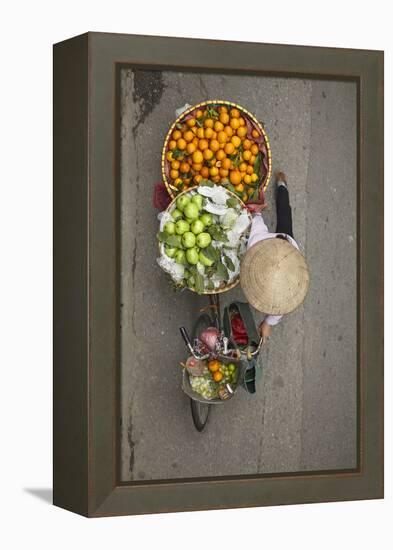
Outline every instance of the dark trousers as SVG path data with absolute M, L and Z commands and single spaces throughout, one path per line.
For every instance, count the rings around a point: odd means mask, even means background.
M 292 215 L 291 208 L 289 200 L 289 195 L 288 191 L 286 187 L 280 184 L 277 189 L 276 201 L 277 219 L 276 233 L 283 233 L 287 234 L 293 238 Z

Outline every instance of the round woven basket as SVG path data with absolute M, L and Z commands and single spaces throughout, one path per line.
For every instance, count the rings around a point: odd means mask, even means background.
M 251 112 L 240 105 L 229 101 L 216 99 L 214 100 L 209 100 L 195 105 L 182 112 L 181 114 L 174 122 L 171 126 L 166 136 L 162 151 L 162 174 L 163 180 L 169 194 L 172 199 L 179 195 L 177 188 L 169 182 L 166 173 L 166 154 L 168 151 L 168 144 L 170 137 L 176 126 L 176 124 L 181 123 L 186 116 L 194 111 L 194 110 L 211 105 L 224 105 L 232 108 L 236 108 L 253 122 L 263 136 L 266 145 L 268 166 L 267 171 L 260 186 L 262 186 L 264 191 L 267 189 L 270 179 L 272 171 L 272 160 L 269 139 L 263 127 Z
M 209 294 L 218 294 L 226 292 L 237 286 L 240 280 L 240 272 L 237 277 L 230 283 L 223 287 L 212 290 L 205 290 L 202 294 L 208 295 Z M 165 212 L 170 212 L 173 208 L 178 198 L 181 196 L 196 190 L 199 186 L 194 186 L 178 194 L 171 202 L 166 209 Z M 233 193 L 229 190 L 225 188 L 226 192 L 231 196 L 235 197 L 239 202 L 243 208 L 246 208 L 245 205 L 237 195 Z M 165 253 L 164 250 L 164 243 L 159 243 L 159 251 L 161 255 Z M 193 288 L 185 287 L 192 292 L 196 292 Z M 251 223 L 251 214 L 247 211 L 250 221 Z

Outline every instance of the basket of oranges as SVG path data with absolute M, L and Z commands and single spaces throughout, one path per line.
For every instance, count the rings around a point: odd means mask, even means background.
M 240 105 L 224 100 L 210 100 L 189 108 L 180 115 L 171 126 L 164 143 L 162 155 L 162 175 L 167 190 L 172 199 L 179 193 L 206 180 L 225 186 L 234 193 L 245 203 L 258 200 L 261 189 L 265 190 L 269 182 L 272 164 L 269 140 L 263 127 L 253 115 Z

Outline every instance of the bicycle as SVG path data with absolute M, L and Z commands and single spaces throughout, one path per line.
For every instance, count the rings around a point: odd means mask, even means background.
M 209 308 L 212 314 L 203 313 L 199 316 L 193 328 L 191 340 L 185 327 L 180 327 L 180 332 L 188 350 L 195 359 L 204 361 L 217 355 L 213 352 L 209 352 L 201 355 L 195 348 L 200 336 L 204 330 L 210 327 L 216 327 L 220 333 L 224 334 L 223 339 L 224 346 L 221 355 L 241 362 L 243 358 L 248 360 L 259 354 L 263 341 L 261 337 L 255 350 L 248 349 L 247 351 L 240 350 L 231 340 L 229 334 L 225 334 L 225 332 L 221 317 L 219 294 L 209 294 Z M 214 404 L 190 398 L 191 413 L 194 425 L 198 432 L 202 432 L 206 426 L 208 421 L 211 408 Z M 232 397 L 234 393 L 233 389 L 227 384 L 228 397 Z M 185 370 L 182 376 L 187 376 Z

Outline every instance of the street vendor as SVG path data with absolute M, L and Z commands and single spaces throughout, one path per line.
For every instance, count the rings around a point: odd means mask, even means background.
M 270 232 L 262 217 L 262 210 L 266 208 L 266 204 L 253 204 L 248 206 L 253 216 L 252 225 L 247 247 L 247 251 L 241 265 L 240 276 L 241 287 L 249 303 L 257 310 L 266 314 L 259 328 L 264 343 L 268 340 L 272 332 L 272 327 L 279 323 L 283 315 L 291 312 L 301 305 L 308 291 L 310 279 L 309 271 L 305 260 L 293 236 L 292 215 L 289 197 L 287 179 L 283 172 L 277 172 L 276 177 L 277 192 L 276 197 L 277 221 L 276 232 Z

